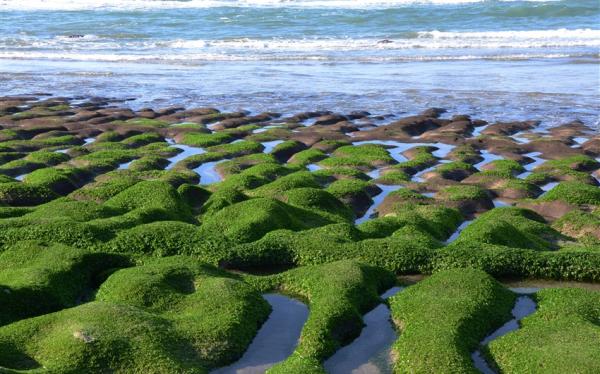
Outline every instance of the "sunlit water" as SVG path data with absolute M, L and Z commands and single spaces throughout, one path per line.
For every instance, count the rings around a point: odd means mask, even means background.
M 598 117 L 600 12 L 597 0 L 511 1 L 485 0 L 295 0 L 189 1 L 123 0 L 83 1 L 0 0 L 0 86 L 3 94 L 46 92 L 62 95 L 94 95 L 137 99 L 128 103 L 134 107 L 180 104 L 199 106 L 210 105 L 225 109 L 272 110 L 284 112 L 323 109 L 342 111 L 366 109 L 374 113 L 415 113 L 431 105 L 490 119 L 542 119 L 548 124 L 579 118 L 594 126 Z

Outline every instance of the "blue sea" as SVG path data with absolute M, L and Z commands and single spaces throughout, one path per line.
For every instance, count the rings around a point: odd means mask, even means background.
M 341 111 L 367 110 L 373 113 L 413 113 L 432 106 L 443 107 L 454 113 L 465 113 L 490 120 L 537 119 L 554 124 L 579 118 L 591 126 L 597 126 L 600 109 L 600 2 L 596 0 L 510 1 L 488 0 L 195 0 L 181 1 L 137 0 L 101 1 L 83 0 L 0 0 L 0 95 L 46 92 L 56 95 L 131 98 L 131 107 L 174 105 L 213 106 L 223 109 L 267 110 L 285 112 L 322 109 Z

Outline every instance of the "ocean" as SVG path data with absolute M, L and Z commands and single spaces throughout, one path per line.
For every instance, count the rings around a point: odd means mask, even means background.
M 547 126 L 579 118 L 592 127 L 598 126 L 600 107 L 600 4 L 598 0 L 509 1 L 487 0 L 320 0 L 166 1 L 150 0 L 90 1 L 0 0 L 0 91 L 2 95 L 44 93 L 72 96 L 105 96 L 126 99 L 133 108 L 173 105 L 212 106 L 226 110 L 272 111 L 289 112 L 323 109 L 338 111 L 367 110 L 373 113 L 411 114 L 433 106 L 490 120 L 540 119 Z

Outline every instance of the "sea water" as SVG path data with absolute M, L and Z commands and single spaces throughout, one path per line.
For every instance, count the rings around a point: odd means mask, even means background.
M 170 105 L 215 106 L 223 109 L 274 110 L 284 112 L 324 109 L 339 111 L 366 110 L 380 114 L 416 113 L 426 107 L 437 106 L 487 119 L 542 119 L 548 125 L 578 118 L 595 127 L 599 111 L 600 3 L 596 0 L 507 1 L 491 0 L 190 0 L 186 1 L 134 0 L 0 0 L 0 87 L 3 95 L 48 92 L 56 95 L 136 98 L 128 103 L 133 107 Z

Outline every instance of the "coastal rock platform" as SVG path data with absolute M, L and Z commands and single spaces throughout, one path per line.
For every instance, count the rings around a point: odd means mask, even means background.
M 325 373 L 324 362 L 361 335 L 363 316 L 378 307 L 396 332 L 395 342 L 357 366 L 363 372 L 478 372 L 471 355 L 479 351 L 491 369 L 506 373 L 600 373 L 600 133 L 579 120 L 549 128 L 539 121 L 492 122 L 432 107 L 406 117 L 391 113 L 308 111 L 300 113 L 223 112 L 217 108 L 131 108 L 124 102 L 105 97 L 0 96 L 0 372 L 94 372 L 203 373 L 233 365 L 241 358 L 271 314 L 273 293 L 297 300 L 310 309 L 291 325 L 304 327 L 289 357 L 242 372 Z M 537 288 L 529 297 L 537 309 L 517 323 L 519 328 L 493 339 L 484 339 L 514 317 L 510 314 L 520 293 L 507 285 L 516 278 Z M 396 286 L 406 287 L 390 298 L 380 295 Z M 278 324 L 286 326 L 285 313 L 278 311 Z M 369 319 L 371 326 L 387 325 Z

